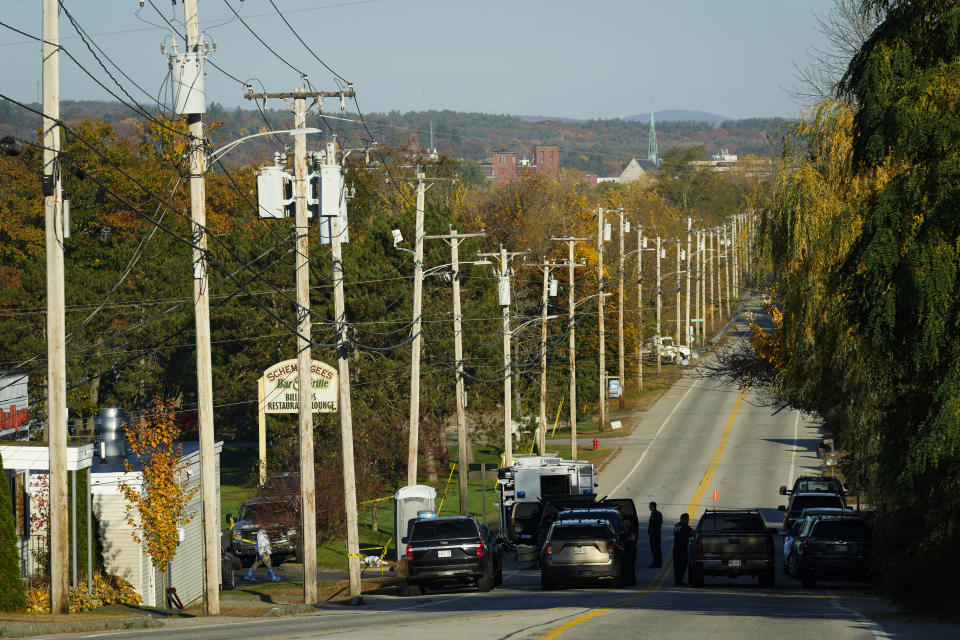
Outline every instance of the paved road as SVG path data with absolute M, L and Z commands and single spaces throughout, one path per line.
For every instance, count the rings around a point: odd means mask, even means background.
M 632 638 L 640 635 L 665 638 L 770 638 L 851 640 L 891 637 L 935 639 L 959 636 L 957 627 L 911 624 L 886 616 L 890 607 L 860 586 L 839 584 L 825 589 L 807 590 L 778 573 L 776 588 L 759 588 L 754 579 L 708 579 L 705 588 L 674 587 L 671 568 L 647 569 L 651 556 L 643 543 L 638 554 L 638 587 L 626 589 L 586 588 L 541 592 L 536 570 L 516 570 L 507 562 L 504 585 L 488 595 L 456 589 L 415 598 L 368 596 L 364 608 L 325 607 L 315 614 L 251 621 L 233 621 L 216 624 L 197 621 L 202 627 L 99 634 L 76 634 L 81 637 L 229 640 L 241 638 L 286 639 L 332 636 L 355 639 L 414 638 L 420 640 L 462 638 Z M 791 484 L 792 476 L 818 468 L 814 445 L 819 437 L 817 426 L 799 414 L 786 411 L 773 415 L 758 392 L 745 391 L 687 375 L 650 410 L 601 476 L 600 495 L 633 497 L 639 508 L 656 499 L 665 517 L 664 558 L 669 560 L 672 524 L 686 511 L 695 519 L 706 507 L 761 507 L 770 527 L 779 524 L 780 484 Z M 733 328 L 735 334 L 747 328 L 741 323 Z

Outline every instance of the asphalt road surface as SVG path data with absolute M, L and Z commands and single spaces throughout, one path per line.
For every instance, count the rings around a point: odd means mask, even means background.
M 645 535 L 641 533 L 637 562 L 638 586 L 630 588 L 583 587 L 540 592 L 538 570 L 517 570 L 511 562 L 505 562 L 505 583 L 490 594 L 455 588 L 418 597 L 367 596 L 364 607 L 327 606 L 312 614 L 260 620 L 220 622 L 196 621 L 193 627 L 72 635 L 82 637 L 212 640 L 317 638 L 326 637 L 379 640 L 400 638 L 433 639 L 539 638 L 594 639 L 643 637 L 732 639 L 769 638 L 850 640 L 880 638 L 960 638 L 958 626 L 915 623 L 891 614 L 892 608 L 862 585 L 834 583 L 808 591 L 782 574 L 780 544 L 775 588 L 760 588 L 754 578 L 707 578 L 705 588 L 677 587 L 669 564 L 672 526 L 684 511 L 694 520 L 708 507 L 761 507 L 769 526 L 779 526 L 782 516 L 776 507 L 786 502 L 777 489 L 800 474 L 820 469 L 815 453 L 819 426 L 799 413 L 784 411 L 774 414 L 763 396 L 695 376 L 692 369 L 646 413 L 618 456 L 601 472 L 600 496 L 632 497 L 641 511 L 641 526 L 645 532 L 647 503 L 655 499 L 664 515 L 663 544 L 665 566 L 663 570 L 645 568 L 651 562 Z M 731 339 L 744 339 L 746 323 L 734 324 Z

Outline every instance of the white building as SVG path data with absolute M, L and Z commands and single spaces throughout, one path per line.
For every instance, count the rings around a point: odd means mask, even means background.
M 162 574 L 153 567 L 145 545 L 134 542 L 134 532 L 127 520 L 126 503 L 119 486 L 121 481 L 134 486 L 143 481 L 140 471 L 125 472 L 123 458 L 117 458 L 104 462 L 94 455 L 94 444 L 68 445 L 68 472 L 89 472 L 92 511 L 99 520 L 99 539 L 102 544 L 105 569 L 129 581 L 140 595 L 145 605 L 165 607 L 165 584 L 174 586 L 181 601 L 187 606 L 202 596 L 203 584 L 201 497 L 198 491 L 187 505 L 186 512 L 191 519 L 180 531 L 177 553 L 170 564 L 166 584 Z M 25 524 L 25 528 L 18 531 L 19 545 L 22 574 L 34 572 L 35 564 L 29 538 L 29 513 L 37 508 L 38 489 L 31 488 L 31 480 L 49 469 L 47 445 L 32 443 L 0 444 L 4 469 L 12 487 L 21 487 L 19 517 Z M 182 480 L 187 492 L 199 486 L 200 476 L 199 445 L 195 442 L 183 442 L 182 458 L 187 465 Z M 220 455 L 223 442 L 218 442 L 215 449 L 217 501 L 219 507 Z M 77 499 L 77 511 L 87 508 L 87 496 L 79 495 Z M 12 494 L 15 516 L 18 510 L 17 495 Z M 76 549 L 80 558 L 86 554 L 86 549 Z M 220 523 L 219 508 L 215 520 Z M 130 462 L 137 467 L 135 459 Z

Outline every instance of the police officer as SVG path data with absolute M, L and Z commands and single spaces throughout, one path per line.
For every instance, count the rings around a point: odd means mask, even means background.
M 690 538 L 693 532 L 689 524 L 689 515 L 685 512 L 681 517 L 679 522 L 675 525 L 673 532 L 673 566 L 675 585 L 685 585 L 683 578 L 687 568 L 688 560 L 688 549 Z
M 648 532 L 650 549 L 652 557 L 651 563 L 647 568 L 658 568 L 662 567 L 661 533 L 663 522 L 663 518 L 662 513 L 658 511 L 656 502 L 649 502 L 650 516 L 648 526 Z

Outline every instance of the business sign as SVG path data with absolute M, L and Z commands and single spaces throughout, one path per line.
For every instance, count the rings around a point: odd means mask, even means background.
M 0 435 L 9 435 L 28 428 L 29 422 L 28 375 L 16 372 L 0 372 Z
M 608 397 L 613 398 L 619 398 L 621 395 L 621 389 L 620 382 L 619 378 L 608 378 L 608 391 L 609 389 Z
M 280 362 L 265 370 L 262 379 L 263 397 L 260 402 L 264 412 L 274 414 L 299 413 L 299 374 L 297 360 L 293 359 Z M 337 411 L 338 385 L 338 375 L 336 370 L 323 362 L 312 360 L 310 370 L 312 413 L 332 413 Z

